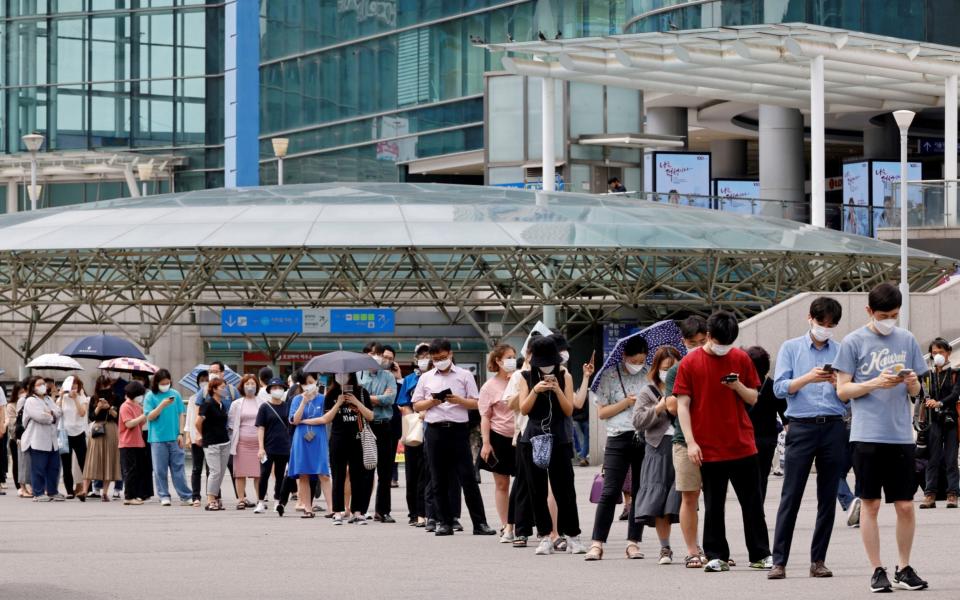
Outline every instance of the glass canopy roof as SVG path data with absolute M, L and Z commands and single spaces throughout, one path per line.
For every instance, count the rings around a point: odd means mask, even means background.
M 499 248 L 522 247 L 569 249 L 703 250 L 725 250 L 898 256 L 898 245 L 774 218 L 750 216 L 615 197 L 568 193 L 545 193 L 507 188 L 430 184 L 366 183 L 329 183 L 233 189 L 217 189 L 107 201 L 0 216 L 0 252 L 81 249 L 224 248 L 364 248 L 405 247 L 428 248 Z M 911 253 L 915 257 L 940 258 L 914 249 Z

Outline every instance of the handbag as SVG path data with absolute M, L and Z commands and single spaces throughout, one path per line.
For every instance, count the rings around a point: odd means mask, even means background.
M 598 504 L 601 498 L 604 482 L 604 474 L 602 470 L 594 476 L 589 497 L 590 503 Z M 622 495 L 618 495 L 617 498 L 618 504 Z
M 541 421 L 540 428 L 544 433 L 531 437 L 530 442 L 532 446 L 533 461 L 536 466 L 543 469 L 548 469 L 551 461 L 554 441 L 550 425 L 552 421 L 552 391 L 547 397 L 549 409 L 547 417 Z
M 361 428 L 358 435 L 361 443 L 363 461 L 364 467 L 368 470 L 374 470 L 377 466 L 377 439 L 370 426 L 364 426 L 362 418 L 358 420 Z
M 424 435 L 424 429 L 423 422 L 419 413 L 412 413 L 403 416 L 402 423 L 402 430 L 403 428 L 402 439 L 404 445 L 413 447 L 422 446 Z
M 105 436 L 105 422 L 95 422 L 91 428 L 91 438 L 97 438 Z
M 63 425 L 62 417 L 58 424 L 58 438 L 59 454 L 64 455 L 70 454 L 69 437 Z

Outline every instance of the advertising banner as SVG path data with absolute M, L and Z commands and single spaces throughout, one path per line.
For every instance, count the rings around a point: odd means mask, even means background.
M 660 201 L 664 201 L 664 194 L 666 194 L 665 201 L 669 203 L 705 208 L 709 208 L 711 191 L 710 166 L 710 153 L 679 153 L 657 152 L 653 154 L 654 177 L 654 188 Z
M 716 190 L 715 195 L 719 197 L 719 208 L 723 211 L 741 214 L 761 214 L 759 203 L 752 201 L 760 197 L 760 181 L 717 179 L 715 183 Z

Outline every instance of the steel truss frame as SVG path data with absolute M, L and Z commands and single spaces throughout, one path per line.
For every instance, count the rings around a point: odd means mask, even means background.
M 803 291 L 864 291 L 896 274 L 899 259 L 888 256 L 769 252 L 684 250 L 647 252 L 642 249 L 602 248 L 383 248 L 205 248 L 201 249 L 29 251 L 0 252 L 0 325 L 30 323 L 26 342 L 18 345 L 0 335 L 0 341 L 26 360 L 64 324 L 111 325 L 124 329 L 148 349 L 173 325 L 193 322 L 184 314 L 195 308 L 356 306 L 431 307 L 442 311 L 452 324 L 470 324 L 490 342 L 481 311 L 502 311 L 504 338 L 519 332 L 538 319 L 545 304 L 557 306 L 558 325 L 583 331 L 627 308 L 643 322 L 724 307 L 745 318 Z M 911 288 L 919 293 L 933 287 L 949 261 L 915 257 L 911 262 Z M 544 295 L 544 282 L 553 293 Z

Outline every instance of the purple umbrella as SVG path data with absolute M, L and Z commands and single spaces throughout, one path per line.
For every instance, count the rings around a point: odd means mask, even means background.
M 117 337 L 100 334 L 102 335 L 89 336 L 70 343 L 60 354 L 76 358 L 84 358 L 102 360 L 125 357 L 146 360 L 145 355 L 130 341 Z
M 665 320 L 656 323 L 629 336 L 619 339 L 614 348 L 596 375 L 590 387 L 591 391 L 596 392 L 602 375 L 607 369 L 614 367 L 623 360 L 623 352 L 626 341 L 636 336 L 640 336 L 646 339 L 649 349 L 645 363 L 650 366 L 657 349 L 662 346 L 667 345 L 673 346 L 680 352 L 681 356 L 685 356 L 686 350 L 679 327 L 674 320 Z

